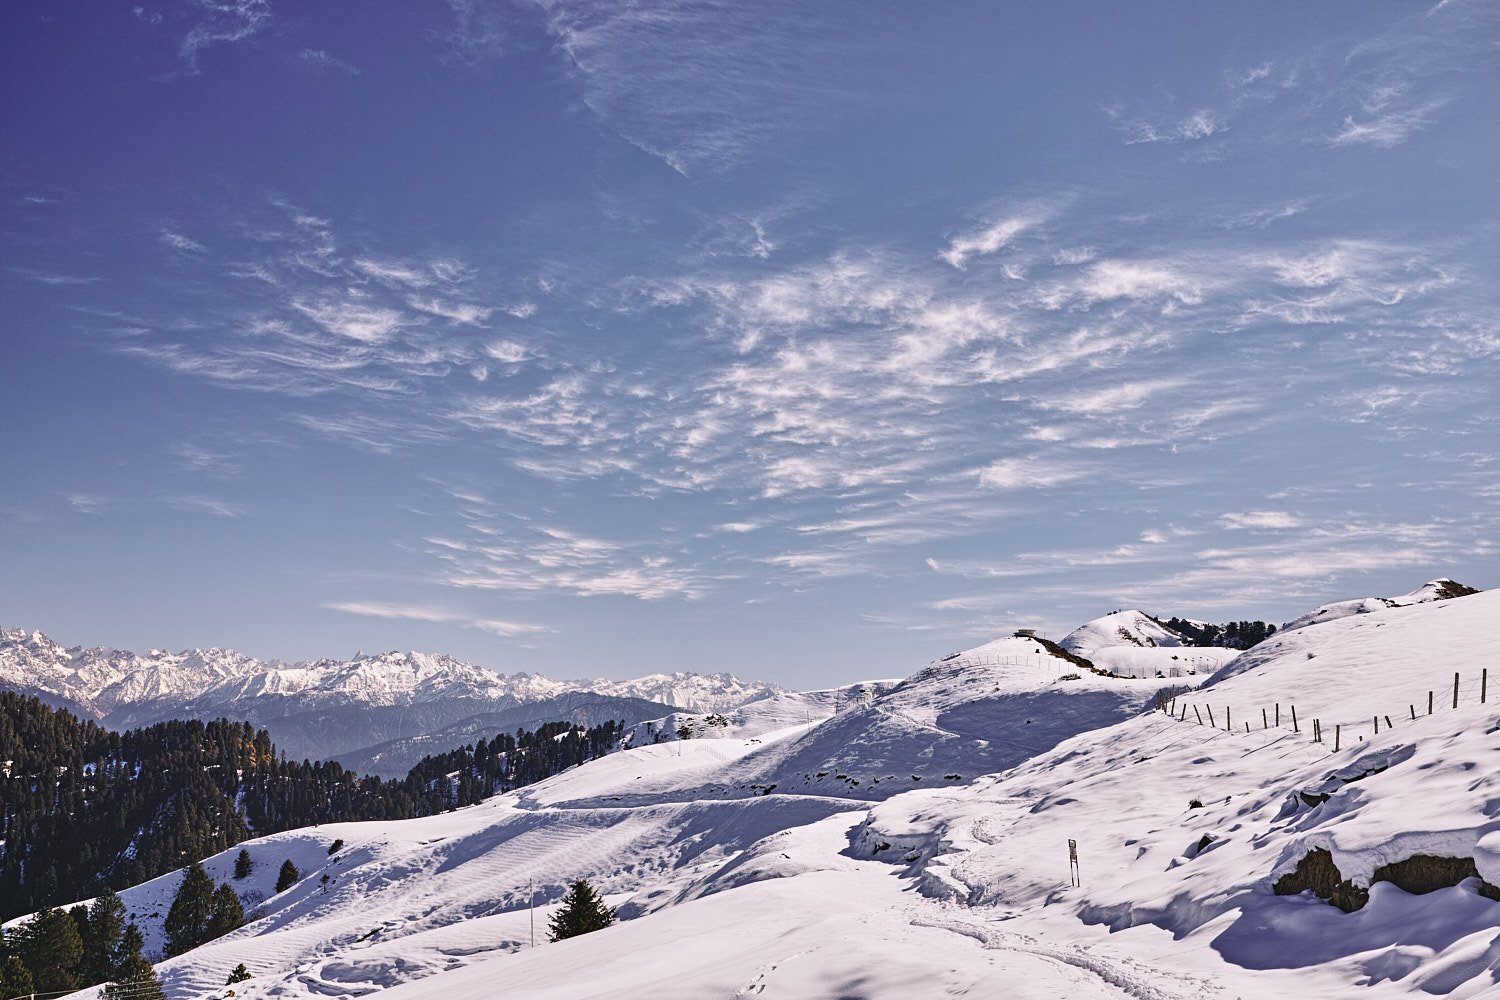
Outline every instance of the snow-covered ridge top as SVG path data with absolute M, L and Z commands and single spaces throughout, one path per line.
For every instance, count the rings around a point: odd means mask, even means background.
M 263 661 L 223 648 L 192 649 L 174 653 L 154 649 L 144 654 L 103 647 L 67 648 L 39 631 L 0 628 L 0 686 L 65 700 L 99 719 L 133 705 L 164 702 L 198 706 L 228 706 L 260 698 L 297 698 L 301 707 L 314 708 L 336 705 L 400 706 L 452 699 L 528 703 L 575 691 L 651 700 L 699 712 L 726 710 L 782 690 L 774 684 L 740 679 L 729 674 L 660 673 L 628 680 L 592 679 L 556 680 L 534 673 L 500 674 L 443 654 L 398 651 L 288 664 L 275 660 Z
M 1450 599 L 1481 592 L 1445 577 L 1430 581 L 1407 594 L 1392 598 L 1370 597 L 1347 600 L 1326 604 L 1283 625 L 1281 631 L 1288 631 L 1352 615 L 1365 614 L 1390 608 Z
M 1059 643 L 1062 648 L 1086 658 L 1099 649 L 1126 645 L 1140 648 L 1161 647 L 1179 647 L 1187 644 L 1181 635 L 1142 612 L 1137 610 L 1122 610 L 1087 622 L 1063 638 Z

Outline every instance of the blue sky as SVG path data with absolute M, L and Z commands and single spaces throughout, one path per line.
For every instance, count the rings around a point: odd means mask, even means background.
M 222 645 L 285 660 L 400 647 L 447 651 L 497 670 L 625 677 L 658 669 L 729 670 L 798 687 L 906 672 L 930 658 L 1025 625 L 1055 634 L 1122 606 L 1207 619 L 1287 619 L 1326 599 L 1403 592 L 1438 574 L 1493 587 L 1500 497 L 1500 193 L 1500 7 L 1478 0 L 1419 3 L 596 3 L 550 0 L 290 4 L 281 0 L 166 0 L 133 5 L 16 0 L 0 9 L 0 193 L 2 197 L 0 619 L 74 642 L 135 648 Z

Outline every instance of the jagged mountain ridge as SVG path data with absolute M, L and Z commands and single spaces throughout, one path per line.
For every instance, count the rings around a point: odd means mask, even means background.
M 294 757 L 338 758 L 394 741 L 427 736 L 478 716 L 507 713 L 526 706 L 588 724 L 609 717 L 632 723 L 679 709 L 702 712 L 723 711 L 781 690 L 774 684 L 742 680 L 730 674 L 661 673 L 628 680 L 593 679 L 557 680 L 535 673 L 500 674 L 443 654 L 398 651 L 288 664 L 215 647 L 171 653 L 153 649 L 144 654 L 102 647 L 66 647 L 39 631 L 0 629 L 0 686 L 28 694 L 115 729 L 135 728 L 174 718 L 228 718 L 246 720 L 269 729 L 277 743 Z M 591 696 L 586 720 L 575 718 L 579 692 Z

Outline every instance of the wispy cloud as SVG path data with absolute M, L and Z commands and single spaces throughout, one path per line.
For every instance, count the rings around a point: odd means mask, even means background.
M 433 582 L 457 588 L 529 593 L 567 593 L 582 596 L 627 596 L 646 600 L 695 599 L 707 595 L 716 579 L 691 565 L 681 563 L 673 546 L 652 539 L 636 542 L 601 538 L 549 524 L 517 519 L 478 495 L 457 493 L 458 515 L 465 528 L 460 538 L 433 536 L 424 540 L 428 552 L 442 567 Z
M 38 271 L 26 268 L 11 267 L 10 271 L 28 280 L 35 281 L 56 287 L 79 286 L 102 282 L 102 278 L 94 276 L 83 277 L 52 272 Z
M 1358 120 L 1352 115 L 1346 117 L 1336 133 L 1327 138 L 1331 146 L 1365 145 L 1386 148 L 1400 144 L 1416 132 L 1430 125 L 1435 119 L 1436 113 L 1447 101 L 1435 100 L 1419 106 L 1386 111 L 1377 111 L 1371 116 Z
M 848 37 L 828 32 L 838 15 L 812 5 L 789 8 L 776 17 L 728 0 L 667 0 L 649 5 L 595 4 L 573 0 L 527 0 L 542 11 L 549 29 L 568 58 L 587 106 L 622 137 L 685 175 L 730 170 L 776 135 L 796 131 L 805 122 L 848 100 L 825 71 L 844 55 L 841 44 L 822 44 L 817 60 L 801 58 L 802 44 L 813 21 L 825 38 Z
M 189 7 L 199 19 L 182 40 L 179 51 L 180 56 L 192 72 L 198 72 L 198 58 L 200 51 L 212 44 L 240 42 L 259 32 L 270 21 L 272 14 L 269 0 L 190 0 Z
M 321 72 L 334 71 L 342 72 L 351 75 L 360 75 L 360 70 L 351 64 L 332 56 L 327 50 L 304 48 L 298 52 L 298 57 L 301 62 L 310 67 Z
M 169 248 L 180 252 L 198 254 L 206 253 L 207 249 L 204 245 L 178 232 L 168 229 L 163 229 L 159 235 L 159 241 Z
M 242 473 L 242 466 L 231 454 L 194 441 L 181 441 L 171 446 L 171 451 L 178 459 L 183 467 L 191 471 L 204 473 L 223 479 L 237 478 Z
M 1012 242 L 1020 233 L 1037 225 L 1044 218 L 1039 212 L 995 220 L 978 229 L 952 239 L 941 257 L 952 266 L 962 271 L 971 257 L 995 253 Z
M 499 6 L 487 0 L 446 0 L 452 19 L 447 26 L 433 32 L 433 36 L 445 49 L 445 59 L 470 68 L 476 68 L 503 55 L 507 35 Z
M 1222 526 L 1229 529 L 1284 529 L 1298 527 L 1303 523 L 1300 517 L 1285 511 L 1249 511 L 1237 513 L 1226 513 L 1220 517 L 1219 521 Z
M 431 606 L 349 601 L 323 604 L 325 608 L 364 616 L 458 625 L 462 627 L 476 629 L 507 638 L 556 632 L 552 628 L 540 625 L 473 617 L 456 612 Z
M 1131 114 L 1121 105 L 1109 105 L 1103 111 L 1124 135 L 1126 144 L 1157 143 L 1179 143 L 1205 139 L 1228 128 L 1221 113 L 1207 108 L 1199 108 L 1177 117 L 1143 117 Z
M 65 493 L 62 497 L 70 509 L 77 513 L 92 515 L 102 514 L 106 504 L 106 500 L 102 495 L 86 493 Z
M 169 496 L 164 501 L 167 505 L 179 510 L 207 513 L 217 517 L 235 519 L 246 516 L 247 509 L 241 504 L 216 498 L 198 495 Z

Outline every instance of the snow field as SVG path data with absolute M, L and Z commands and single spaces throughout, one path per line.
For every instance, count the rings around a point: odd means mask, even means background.
M 1334 750 L 1289 726 L 1228 732 L 1147 709 L 1163 681 L 1052 675 L 1008 661 L 1023 640 L 1005 640 L 925 668 L 877 697 L 814 720 L 807 699 L 756 707 L 716 738 L 674 741 L 626 750 L 465 810 L 401 823 L 340 824 L 251 841 L 257 879 L 269 877 L 289 853 L 311 876 L 267 904 L 268 917 L 160 967 L 173 1000 L 221 996 L 228 969 L 243 960 L 256 977 L 236 987 L 237 999 L 355 996 L 386 988 L 405 998 L 817 996 L 1133 997 L 1137 1000 L 1439 995 L 1463 999 L 1500 994 L 1500 905 L 1478 895 L 1475 879 L 1419 896 L 1376 882 L 1363 909 L 1347 914 L 1310 895 L 1275 896 L 1272 884 L 1312 848 L 1329 849 L 1343 877 L 1365 883 L 1377 867 L 1419 852 L 1474 858 L 1481 876 L 1500 885 L 1500 704 L 1471 700 Z M 1297 630 L 1239 657 L 1178 702 L 1230 707 L 1236 720 L 1275 700 L 1298 704 L 1300 718 L 1355 719 L 1426 688 L 1433 669 L 1471 675 L 1488 662 L 1500 593 L 1353 615 Z M 529 947 L 528 878 L 536 885 L 538 935 L 569 881 L 583 875 L 621 912 L 616 926 L 576 940 Z M 163 909 L 176 877 L 122 893 L 129 910 Z M 1083 885 L 1069 886 L 1067 840 L 1077 840 Z M 226 878 L 237 848 L 209 861 L 217 880 Z M 336 860 L 325 853 L 334 837 L 347 841 Z

